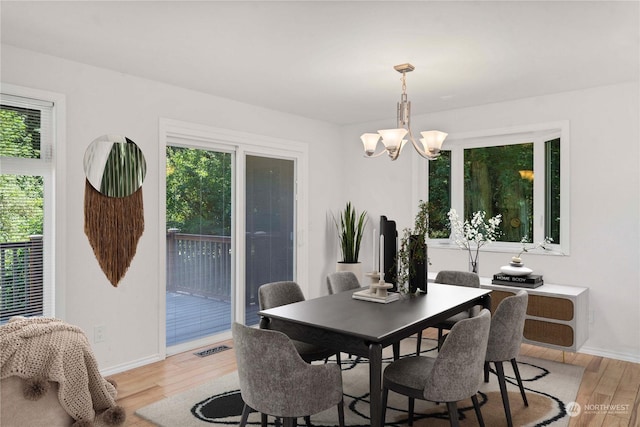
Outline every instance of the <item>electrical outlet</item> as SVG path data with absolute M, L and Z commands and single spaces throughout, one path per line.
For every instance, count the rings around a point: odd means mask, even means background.
M 100 343 L 106 341 L 106 328 L 103 324 L 98 326 L 94 326 L 94 343 Z

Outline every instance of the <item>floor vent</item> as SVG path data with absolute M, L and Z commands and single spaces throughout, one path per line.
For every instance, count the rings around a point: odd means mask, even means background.
M 214 347 L 194 353 L 196 355 L 200 357 L 204 357 L 221 352 L 222 351 L 230 349 L 230 347 L 225 345 L 222 345 Z

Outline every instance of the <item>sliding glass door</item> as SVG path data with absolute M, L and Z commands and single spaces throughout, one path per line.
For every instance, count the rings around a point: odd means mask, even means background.
M 181 134 L 178 138 L 167 131 L 165 148 L 166 206 L 166 306 L 165 329 L 168 354 L 207 344 L 229 333 L 233 320 L 253 326 L 258 323 L 258 288 L 264 283 L 286 280 L 295 280 L 300 270 L 296 232 L 300 210 L 300 198 L 296 196 L 300 160 L 307 161 L 297 152 L 280 148 L 262 147 L 250 140 L 244 144 L 236 139 L 227 143 L 224 138 L 204 137 L 202 131 L 192 138 L 180 127 Z
M 246 263 L 245 270 L 246 292 L 246 309 L 245 324 L 250 325 L 258 323 L 258 289 L 260 285 L 274 281 L 293 280 L 294 274 L 294 221 L 295 217 L 294 202 L 295 181 L 294 176 L 294 160 L 289 160 L 247 155 L 246 160 L 245 191 L 245 208 Z
M 167 227 L 166 254 L 166 344 L 170 346 L 197 339 L 229 329 L 232 318 L 232 272 L 233 262 L 231 254 L 232 240 L 232 154 L 212 150 L 174 146 L 167 146 L 166 151 L 166 223 Z

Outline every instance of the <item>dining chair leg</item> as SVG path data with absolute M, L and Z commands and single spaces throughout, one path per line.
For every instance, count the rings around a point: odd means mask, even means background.
M 267 414 L 262 413 L 261 416 L 261 427 L 267 427 L 267 420 L 268 422 Z
M 438 332 L 437 345 L 438 351 L 440 351 L 442 343 L 443 335 L 443 330 L 442 328 L 438 328 Z
M 341 399 L 341 400 L 338 405 L 338 411 L 339 423 L 339 427 L 344 427 L 344 399 Z
M 283 418 L 283 427 L 296 427 L 297 425 L 297 418 L 286 417 L 288 418 Z
M 421 352 L 422 335 L 422 331 L 421 331 L 417 333 L 417 339 L 416 352 L 416 356 L 419 356 Z
M 459 416 L 456 402 L 447 402 L 447 407 L 449 415 L 450 425 L 452 427 L 459 427 Z
M 304 416 L 305 423 L 307 427 L 311 427 L 312 426 L 311 423 L 310 416 Z M 296 421 L 297 423 L 297 418 Z
M 411 426 L 413 425 L 414 412 L 415 404 L 415 399 L 410 397 L 409 396 L 408 409 L 408 425 Z
M 519 370 L 516 359 L 514 357 L 511 361 L 511 362 L 516 378 L 525 406 L 529 407 L 528 403 L 523 385 L 519 371 Z
M 336 362 L 338 366 L 341 366 L 341 359 L 340 352 L 339 352 L 337 353 L 336 354 Z M 329 357 L 328 357 L 324 359 L 324 364 L 327 364 L 329 361 Z
M 241 417 L 239 426 L 242 427 L 246 426 L 247 421 L 249 413 L 251 412 L 251 408 L 245 403 L 243 409 Z
M 484 382 L 487 383 L 489 382 L 490 366 L 489 362 L 487 361 L 485 361 L 484 366 Z
M 471 397 L 472 403 L 473 401 L 474 408 L 478 422 L 480 427 L 485 427 L 484 421 L 481 412 L 480 406 L 477 398 L 477 394 L 475 394 Z
M 498 379 L 504 407 L 508 427 L 512 427 L 513 426 L 510 409 L 508 394 L 506 387 L 506 383 L 503 366 L 503 362 L 494 362 L 498 376 Z

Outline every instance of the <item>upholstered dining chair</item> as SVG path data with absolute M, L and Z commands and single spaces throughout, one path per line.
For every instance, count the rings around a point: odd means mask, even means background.
M 504 298 L 497 307 L 492 317 L 484 371 L 484 380 L 488 383 L 489 375 L 489 363 L 493 362 L 496 370 L 508 426 L 513 426 L 503 366 L 503 362 L 510 361 L 525 405 L 528 407 L 528 403 L 516 360 L 517 355 L 519 354 L 523 336 L 523 332 L 528 301 L 528 293 L 524 290 L 520 290 L 516 295 Z
M 434 283 L 480 288 L 480 283 L 479 276 L 475 273 L 462 271 L 448 270 L 444 270 L 437 273 Z M 471 317 L 477 314 L 482 308 L 481 306 L 476 306 L 471 309 L 457 314 L 443 321 L 435 326 L 438 330 L 438 349 L 440 349 L 443 341 L 443 330 L 450 330 L 457 321 Z M 421 338 L 421 332 L 418 337 Z M 417 341 L 420 343 L 421 339 Z M 418 347 L 418 352 L 420 351 Z
M 292 281 L 279 281 L 265 284 L 260 286 L 258 290 L 258 294 L 260 309 L 264 310 L 306 300 L 298 284 Z M 340 353 L 323 347 L 296 340 L 292 340 L 295 347 L 302 358 L 309 363 L 319 360 L 326 360 L 331 356 L 336 355 L 337 364 L 341 365 Z M 265 319 L 263 318 L 260 323 L 260 328 L 264 329 L 279 330 L 279 321 L 276 319 Z
M 482 382 L 482 375 L 491 321 L 491 315 L 487 309 L 483 309 L 478 316 L 461 320 L 453 326 L 436 358 L 421 356 L 412 356 L 395 361 L 385 368 L 383 375 L 382 420 L 385 420 L 387 403 L 389 390 L 409 397 L 408 425 L 412 426 L 415 399 L 437 402 L 446 402 L 451 427 L 458 426 L 458 415 L 457 402 L 470 397 L 480 426 L 484 424 L 478 400 L 476 395 Z
M 323 411 L 337 405 L 339 426 L 344 427 L 344 411 L 341 369 L 335 364 L 312 365 L 305 362 L 298 353 L 291 340 L 282 332 L 253 328 L 234 322 L 232 330 L 236 355 L 241 396 L 245 403 L 240 422 L 241 427 L 246 425 L 248 416 L 252 409 L 261 413 L 261 423 L 263 427 L 267 426 L 267 416 L 274 416 L 282 419 L 285 427 L 296 426 L 298 417 L 306 417 Z
M 360 288 L 361 286 L 356 276 L 353 272 L 347 271 L 342 271 L 338 272 L 334 272 L 327 275 L 327 286 L 329 294 L 334 294 L 346 291 Z
M 356 276 L 353 272 L 349 271 L 342 271 L 338 272 L 334 272 L 327 275 L 327 286 L 329 295 L 356 289 L 361 288 L 361 286 Z M 351 358 L 351 354 L 349 354 L 349 358 Z

